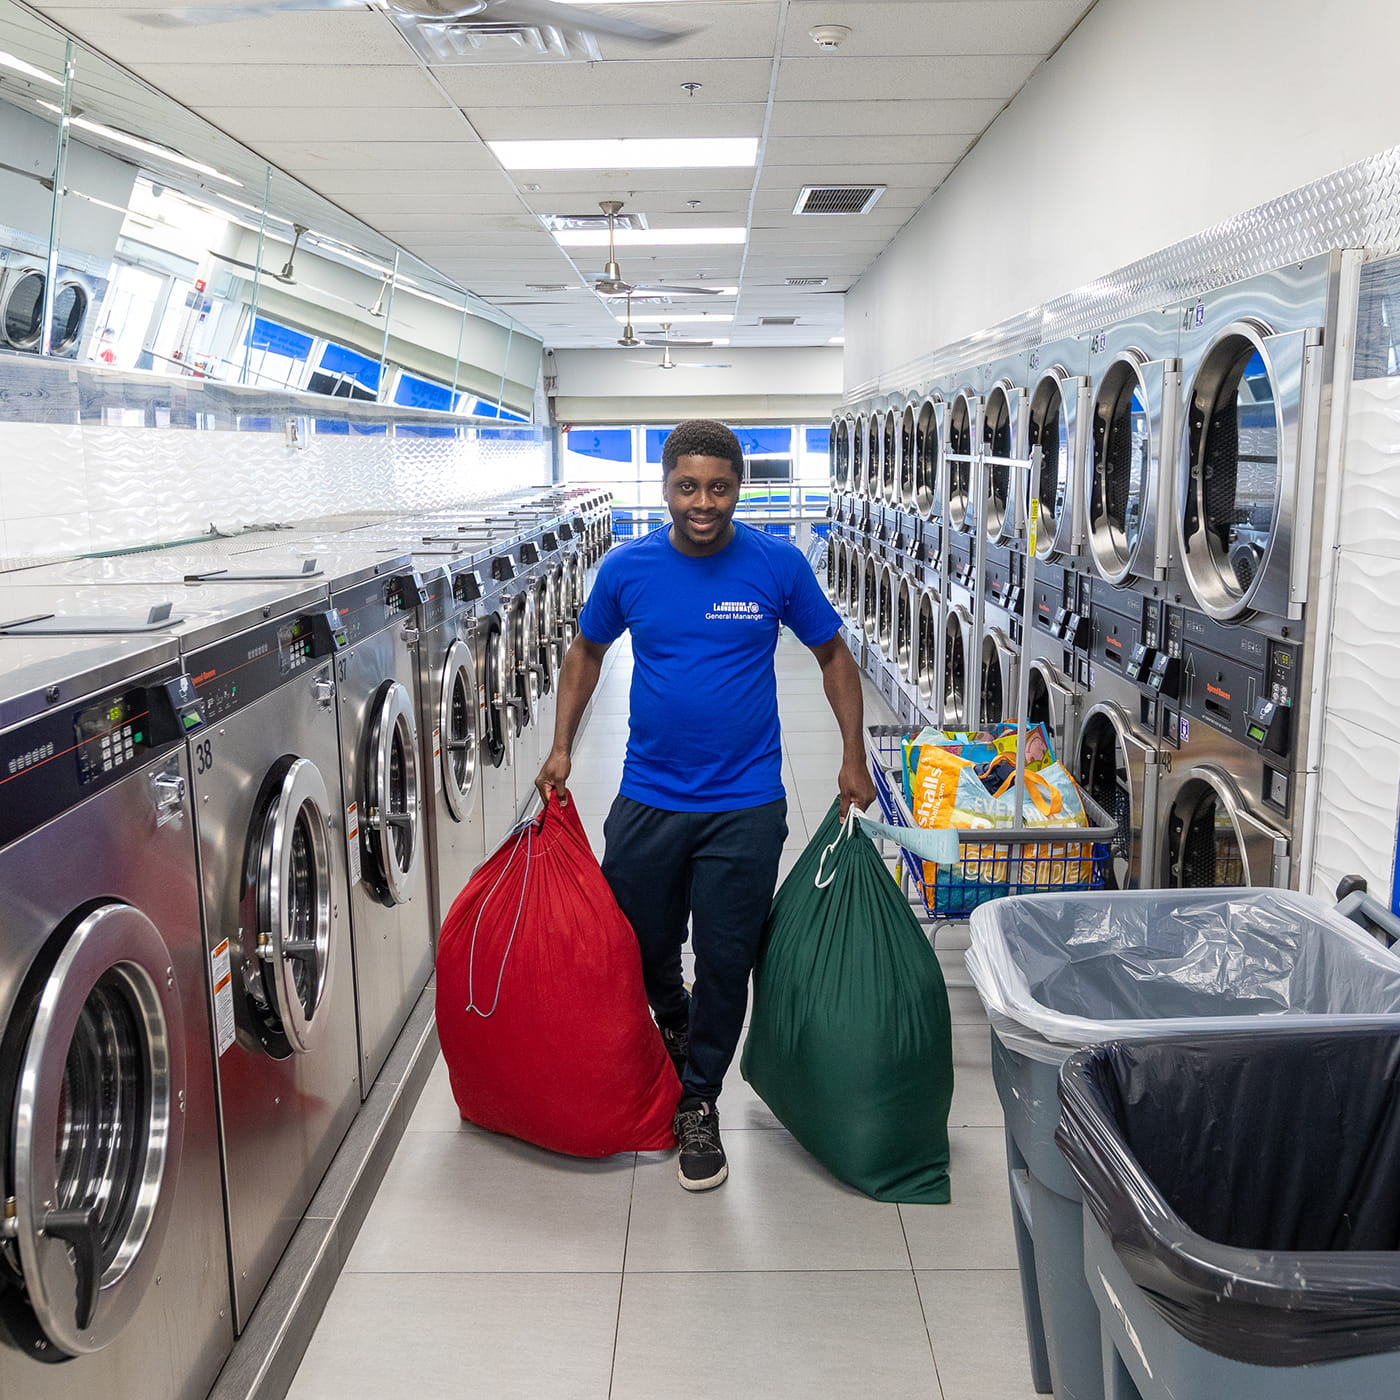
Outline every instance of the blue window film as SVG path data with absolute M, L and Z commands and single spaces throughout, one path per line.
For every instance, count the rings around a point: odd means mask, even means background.
M 378 391 L 382 370 L 381 363 L 349 348 L 332 343 L 327 345 L 322 355 L 319 368 L 323 373 L 344 375 L 367 388 Z
M 250 348 L 264 351 L 296 360 L 305 360 L 309 355 L 313 345 L 313 337 L 259 316 L 254 322 L 247 341 Z
M 666 438 L 672 430 L 671 428 L 648 428 L 645 434 L 646 442 L 645 446 L 647 463 L 659 464 L 662 460 L 662 449 Z
M 830 449 L 830 429 L 809 427 L 804 430 L 805 451 L 810 454 L 826 455 Z
M 394 401 L 397 405 L 451 412 L 453 405 L 453 392 L 449 387 L 401 372 L 394 392 Z
M 456 429 L 449 425 L 419 424 L 400 424 L 396 426 L 395 435 L 401 437 L 434 438 L 450 438 L 456 435 Z
M 325 419 L 317 419 L 314 423 L 314 430 L 317 434 L 334 435 L 350 435 L 350 425 L 345 420 Z
M 631 429 L 574 429 L 569 430 L 566 436 L 566 446 L 569 451 L 581 455 L 607 461 L 630 462 L 632 458 Z
M 466 411 L 474 416 L 496 418 L 506 421 L 526 423 L 530 421 L 527 416 L 519 414 L 500 405 L 481 399 L 476 399 Z
M 746 456 L 774 454 L 787 455 L 791 453 L 791 429 L 787 427 L 752 427 L 734 429 Z

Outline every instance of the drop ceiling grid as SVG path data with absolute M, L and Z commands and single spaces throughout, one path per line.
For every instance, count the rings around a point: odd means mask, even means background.
M 842 291 L 872 262 L 1087 9 L 1089 0 L 860 0 L 720 0 L 648 7 L 644 17 L 696 30 L 660 50 L 605 37 L 603 63 L 466 65 L 425 69 L 386 15 L 371 9 L 270 15 L 204 28 L 152 30 L 131 16 L 151 0 L 117 0 L 104 6 L 49 0 L 54 18 L 441 272 L 511 309 L 521 320 L 561 346 L 611 345 L 614 310 L 580 284 L 599 275 L 604 249 L 561 249 L 535 219 L 538 214 L 592 212 L 600 198 L 616 197 L 660 226 L 751 226 L 745 247 L 621 248 L 623 274 L 637 281 L 738 280 L 742 269 L 746 291 L 713 309 L 737 312 L 728 337 L 738 344 L 824 343 L 841 323 Z M 772 82 L 774 97 L 760 164 L 755 170 L 504 172 L 484 141 L 560 136 L 760 135 Z M 803 184 L 883 184 L 887 191 L 868 216 L 810 220 L 789 213 Z M 853 33 L 837 53 L 817 52 L 807 34 L 813 23 L 849 23 Z M 784 276 L 827 276 L 826 293 L 781 287 Z M 796 328 L 758 328 L 759 315 L 797 315 Z M 566 283 L 574 290 L 531 295 L 530 284 Z M 680 90 L 686 80 L 703 84 L 692 98 Z

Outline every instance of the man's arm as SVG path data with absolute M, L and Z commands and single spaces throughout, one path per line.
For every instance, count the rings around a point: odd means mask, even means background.
M 571 769 L 571 751 L 580 720 L 598 682 L 607 646 L 593 643 L 579 633 L 567 652 L 558 676 L 555 729 L 551 750 L 535 781 L 541 799 L 547 803 L 551 791 L 556 792 L 561 802 L 567 804 L 567 782 Z
M 844 820 L 851 805 L 863 810 L 876 801 L 876 790 L 868 768 L 863 723 L 863 701 L 859 669 L 839 633 L 827 642 L 810 648 L 822 669 L 824 692 L 839 725 L 843 743 L 843 757 L 838 776 L 841 815 Z

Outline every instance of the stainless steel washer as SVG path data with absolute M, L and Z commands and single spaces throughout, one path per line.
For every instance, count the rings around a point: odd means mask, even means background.
M 201 726 L 173 639 L 0 639 L 0 884 L 7 912 L 0 947 L 0 1195 L 7 1203 L 0 1238 L 0 1393 L 18 1400 L 92 1400 L 113 1395 L 203 1400 L 233 1344 L 208 1006 L 185 732 Z

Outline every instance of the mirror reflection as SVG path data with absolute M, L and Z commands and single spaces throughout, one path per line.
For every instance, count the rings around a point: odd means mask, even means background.
M 0 0 L 0 348 L 167 376 L 188 376 L 442 412 L 523 419 L 530 415 L 541 346 L 502 315 L 189 112 L 7 0 Z

